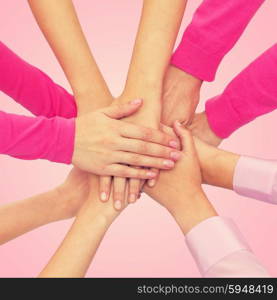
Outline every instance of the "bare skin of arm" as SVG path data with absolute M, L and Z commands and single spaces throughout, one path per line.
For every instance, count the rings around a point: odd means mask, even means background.
M 97 187 L 99 186 L 97 177 L 93 175 L 91 177 L 91 182 L 96 189 L 92 190 L 87 200 L 80 210 L 73 224 L 62 243 L 41 273 L 40 272 L 39 277 L 84 277 L 87 270 L 107 230 L 114 220 L 120 213 L 113 208 L 113 203 L 112 199 L 104 203 L 100 202 L 97 196 L 99 192 Z
M 54 221 L 71 217 L 78 213 L 75 221 L 61 245 L 39 276 L 44 277 L 83 277 L 87 270 L 105 233 L 114 220 L 120 213 L 113 208 L 112 194 L 109 201 L 105 203 L 98 201 L 98 176 L 91 175 L 91 182 L 94 188 L 90 188 L 86 174 L 74 168 L 65 182 L 55 190 L 1 208 L 0 213 L 3 224 L 0 233 L 0 242 L 3 243 L 35 228 Z M 184 234 L 185 234 L 200 222 L 217 214 L 201 188 L 202 179 L 203 181 L 231 189 L 233 172 L 238 156 L 217 149 L 192 138 L 190 132 L 175 124 L 175 131 L 181 140 L 182 148 L 182 156 L 175 169 L 170 171 L 162 171 L 160 179 L 154 188 L 145 187 L 145 191 L 168 210 L 176 220 Z M 208 159 L 213 159 L 215 168 L 222 172 L 220 176 L 211 172 L 212 163 L 202 164 Z M 228 165 L 223 167 L 228 159 Z M 224 171 L 226 176 L 221 176 Z M 227 180 L 221 180 L 227 176 Z M 128 204 L 126 200 L 124 207 Z M 202 170 L 203 180 L 201 176 Z
M 131 61 L 124 90 L 118 101 L 124 102 L 131 98 L 142 98 L 145 102 L 143 109 L 134 115 L 123 120 L 134 123 L 157 129 L 159 128 L 162 106 L 162 92 L 164 76 L 167 69 L 177 35 L 186 5 L 186 1 L 175 0 L 171 1 L 163 0 L 159 1 L 151 0 L 144 0 L 142 13 L 134 47 Z M 142 182 L 135 179 L 129 180 L 129 193 L 128 197 L 130 202 L 136 202 Z M 124 179 L 119 179 L 121 183 L 121 188 L 116 192 L 115 199 L 119 205 L 124 198 L 125 183 Z M 156 181 L 148 181 L 149 184 L 153 186 Z
M 0 232 L 0 244 L 3 244 L 23 234 L 39 227 L 59 220 L 71 218 L 76 215 L 79 209 L 88 197 L 89 187 L 86 173 L 85 173 L 75 168 L 69 173 L 65 182 L 54 189 L 45 193 L 41 194 L 19 201 L 4 205 L 0 207 L 0 217 L 1 221 Z
M 84 35 L 72 2 L 71 0 L 62 0 L 58 1 L 52 0 L 28 0 L 32 11 L 40 28 L 45 36 L 63 69 L 71 86 L 75 96 L 78 108 L 78 116 L 109 105 L 113 100 L 113 98 L 91 52 L 88 44 Z M 145 2 L 145 15 L 142 28 L 143 33 L 138 36 L 150 39 L 149 33 L 154 33 L 155 26 L 151 25 L 150 18 L 158 13 L 154 11 L 157 1 L 149 0 Z M 177 3 L 181 11 L 174 17 L 175 10 L 170 9 L 168 13 L 164 13 L 165 17 L 165 21 L 162 27 L 158 27 L 157 33 L 162 29 L 169 34 L 171 34 L 171 25 L 169 29 L 165 28 L 169 21 L 168 14 L 176 23 L 172 28 L 178 24 L 182 11 L 184 0 L 174 0 L 176 3 L 175 8 L 177 8 Z M 112 177 L 107 176 L 102 176 L 100 182 L 100 189 L 99 191 L 101 200 L 106 201 L 109 197 Z M 116 178 L 114 181 L 114 188 L 116 196 L 120 194 L 121 202 L 124 197 L 122 189 L 122 178 Z M 139 39 L 135 53 L 147 50 L 153 44 L 147 43 L 148 48 L 144 50 L 138 46 L 142 44 Z M 174 42 L 168 39 L 164 41 L 170 43 L 164 47 L 170 48 Z M 163 0 L 162 10 L 168 7 L 168 1 Z M 135 61 L 139 64 L 144 62 L 135 55 Z M 159 37 L 157 34 L 153 36 L 157 42 Z M 146 56 L 147 62 L 153 57 Z M 131 74 L 137 70 L 133 67 Z M 161 70 L 157 69 L 154 74 Z M 127 189 L 124 183 L 124 189 Z M 174 36 L 170 38 L 174 40 Z M 142 58 L 142 54 L 138 57 Z M 121 195 L 118 191 L 122 191 Z M 147 31 L 150 31 L 147 36 Z M 132 76 L 133 79 L 137 79 Z
M 163 97 L 162 104 L 163 102 L 162 113 L 162 123 L 168 126 L 172 126 L 175 120 L 179 120 L 183 125 L 188 125 L 192 122 L 194 115 L 196 109 L 199 102 L 200 94 L 200 90 L 203 81 L 186 72 L 171 65 L 170 65 L 167 70 L 164 82 L 163 91 Z
M 182 140 L 183 150 L 183 155 L 181 160 L 177 167 L 171 172 L 162 172 L 161 178 L 156 187 L 150 189 L 146 187 L 146 191 L 157 201 L 167 208 L 185 234 L 196 225 L 207 218 L 217 215 L 214 209 L 206 197 L 201 188 L 201 174 L 198 160 L 192 137 L 188 131 L 180 128 L 175 130 Z M 107 230 L 119 213 L 113 208 L 112 199 L 103 204 L 97 200 L 98 190 L 91 190 L 90 196 L 79 212 L 74 223 L 59 248 L 39 276 L 42 277 L 83 277 L 85 274 Z M 94 177 L 94 186 L 98 186 L 97 181 L 97 177 Z M 126 200 L 123 209 L 128 204 Z M 181 175 L 185 180 L 180 180 Z M 189 169 L 192 172 L 184 172 Z
M 0 229 L 0 245 L 38 227 L 60 220 L 70 218 L 75 216 L 81 206 L 86 200 L 88 196 L 95 198 L 97 189 L 95 186 L 96 181 L 94 176 L 92 176 L 92 189 L 89 188 L 88 174 L 77 169 L 73 168 L 64 183 L 51 191 L 9 204 L 0 207 L 1 226 Z M 194 137 L 194 142 L 197 153 L 198 160 L 202 177 L 202 182 L 208 184 L 228 189 L 233 189 L 233 178 L 236 165 L 240 156 L 236 154 L 218 149 L 205 143 Z M 163 197 L 168 200 L 171 197 L 177 197 L 178 193 L 182 194 L 184 182 L 191 181 L 184 176 L 188 173 L 184 171 L 184 167 L 180 161 L 174 170 L 168 171 L 162 171 L 158 184 L 153 188 L 149 188 L 145 187 L 145 191 L 152 197 L 156 198 Z M 180 187 L 176 188 L 177 182 Z M 194 198 L 194 194 L 190 197 Z M 189 201 L 186 205 L 190 205 Z
M 92 54 L 79 22 L 75 9 L 71 0 L 62 0 L 58 1 L 52 0 L 28 0 L 31 9 L 41 30 L 57 58 L 72 88 L 78 107 L 78 114 L 86 113 L 108 105 L 114 100 L 101 73 Z

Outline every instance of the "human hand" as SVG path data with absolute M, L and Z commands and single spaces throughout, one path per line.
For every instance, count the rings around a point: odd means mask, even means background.
M 144 191 L 168 210 L 173 216 L 182 229 L 184 233 L 188 232 L 191 228 L 206 218 L 217 214 L 206 197 L 201 187 L 202 179 L 199 161 L 193 138 L 189 130 L 185 129 L 177 120 L 174 124 L 174 130 L 178 137 L 180 138 L 182 147 L 182 155 L 180 159 L 173 170 L 169 171 L 161 171 L 159 180 L 154 188 L 150 188 L 145 186 Z
M 163 96 L 162 119 L 162 123 L 169 126 L 173 126 L 174 121 L 178 120 L 185 125 L 190 124 L 191 121 L 195 112 L 195 110 L 199 102 L 200 93 L 200 89 L 203 81 L 173 66 L 169 66 L 165 77 L 163 91 Z
M 93 221 L 98 220 L 102 223 L 102 222 L 107 226 L 111 225 L 114 220 L 128 204 L 126 197 L 122 202 L 120 211 L 114 208 L 114 202 L 115 202 L 113 198 L 114 194 L 113 189 L 113 185 L 108 199 L 104 202 L 99 201 L 98 197 L 100 190 L 100 186 L 99 181 L 101 177 L 99 177 L 93 174 L 90 174 L 90 187 L 89 193 L 87 199 L 83 204 L 77 216 L 85 216 L 83 215 L 89 216 L 86 221 L 89 223 L 95 222 Z
M 133 124 L 144 126 L 155 129 L 159 128 L 160 107 L 156 107 L 156 104 L 152 105 L 152 103 L 158 103 L 156 98 L 159 97 L 155 89 L 144 93 L 148 95 L 152 99 L 147 99 L 147 105 L 137 112 L 131 116 L 124 118 L 124 121 Z M 119 210 L 121 206 L 121 202 L 126 198 L 128 199 L 129 203 L 134 203 L 137 199 L 144 182 L 145 181 L 133 178 L 127 180 L 126 178 L 114 177 L 113 180 L 113 188 L 114 194 L 115 208 Z M 132 97 L 132 93 L 125 92 L 115 101 L 118 103 L 126 103 Z M 100 180 L 100 185 L 105 185 L 107 188 L 112 181 L 107 178 Z M 176 152 L 176 156 L 173 155 L 172 160 L 177 160 L 178 155 Z M 158 174 L 158 170 L 154 169 L 149 170 L 156 173 L 154 174 Z M 174 144 L 171 146 L 176 147 Z
M 109 107 L 77 118 L 76 123 L 76 131 L 75 144 L 72 162 L 73 164 L 86 171 L 94 173 L 98 175 L 105 175 L 134 178 L 147 179 L 155 178 L 156 173 L 146 170 L 132 168 L 121 164 L 128 164 L 134 166 L 154 167 L 164 169 L 169 169 L 174 166 L 174 162 L 170 157 L 176 153 L 170 146 L 177 143 L 171 137 L 159 131 L 130 124 L 120 120 L 115 120 L 128 116 L 138 110 L 142 103 L 142 100 L 135 100 L 126 104 L 120 105 L 113 105 Z M 90 129 L 89 135 L 88 128 Z
M 197 137 L 203 141 L 209 144 L 214 146 L 218 146 L 221 142 L 223 140 L 219 138 L 212 130 L 208 122 L 207 117 L 205 111 L 204 112 L 196 114 L 195 114 L 191 124 L 188 127 L 191 131 L 193 135 Z

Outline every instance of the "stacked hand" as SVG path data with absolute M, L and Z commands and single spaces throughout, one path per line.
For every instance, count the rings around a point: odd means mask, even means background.
M 157 130 L 152 129 L 130 124 L 119 119 L 130 115 L 138 110 L 142 103 L 142 100 L 135 100 L 123 105 L 118 105 L 114 104 L 107 108 L 90 113 L 77 118 L 76 123 L 75 145 L 72 162 L 76 166 L 83 170 L 99 175 L 104 175 L 145 179 L 150 179 L 155 177 L 156 173 L 146 170 L 133 168 L 126 165 L 136 166 L 153 167 L 161 169 L 169 169 L 174 166 L 174 162 L 171 157 L 178 157 L 178 151 L 173 149 L 172 144 L 176 146 L 176 139 Z

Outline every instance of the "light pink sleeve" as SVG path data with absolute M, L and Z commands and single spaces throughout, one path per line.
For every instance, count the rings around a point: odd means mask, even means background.
M 0 90 L 12 98 L 35 115 L 39 115 L 48 117 L 59 116 L 66 118 L 71 118 L 76 116 L 76 105 L 73 96 L 60 86 L 55 83 L 44 73 L 35 67 L 29 64 L 20 58 L 5 45 L 0 41 Z
M 203 80 L 210 81 L 214 80 L 215 74 L 220 63 L 223 58 L 235 44 L 254 15 L 261 5 L 266 0 L 204 0 L 196 11 L 190 24 L 185 31 L 181 42 L 172 57 L 171 64 Z
M 28 117 L 21 115 L 9 114 L 0 111 L 0 153 L 12 156 L 17 158 L 30 160 L 39 159 L 46 159 L 55 162 L 70 164 L 72 159 L 74 144 L 75 120 L 58 117 L 51 118 L 39 117 Z
M 207 219 L 196 226 L 186 235 L 186 242 L 197 265 L 203 277 L 269 277 L 268 273 L 251 251 L 244 238 L 234 223 L 228 219 L 220 217 L 214 217 Z
M 275 44 L 254 61 L 230 82 L 221 95 L 207 101 L 205 110 L 209 124 L 214 133 L 221 138 L 227 138 L 229 135 L 242 126 L 253 120 L 257 117 L 272 111 L 277 108 L 277 86 L 276 82 L 277 78 L 277 44 Z
M 236 166 L 234 174 L 233 183 L 234 191 L 241 195 L 245 196 L 270 203 L 277 204 L 277 161 L 263 160 L 245 156 L 241 156 Z

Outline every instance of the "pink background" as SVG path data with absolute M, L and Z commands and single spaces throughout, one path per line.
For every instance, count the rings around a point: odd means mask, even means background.
M 134 277 L 138 276 L 159 277 L 184 277 L 199 276 L 199 273 L 186 247 L 181 233 L 174 221 L 165 210 L 145 195 L 139 202 L 126 210 L 109 230 L 88 272 L 88 276 L 99 277 Z M 114 94 L 118 95 L 122 89 L 128 65 L 141 8 L 142 0 L 119 0 L 115 1 L 105 0 L 98 0 L 75 1 L 79 16 L 89 42 L 97 60 Z M 273 276 L 277 276 L 277 262 L 276 258 L 277 248 L 276 236 L 277 220 L 277 208 L 254 200 L 241 197 L 230 191 L 207 186 L 206 192 L 220 214 L 234 219 L 247 239 L 253 250 Z M 0 15 L 1 40 L 26 60 L 44 70 L 57 82 L 68 88 L 68 84 L 57 62 L 35 23 L 26 1 L 2 1 Z M 276 21 L 277 1 L 266 1 L 230 54 L 226 57 L 221 65 L 215 82 L 204 85 L 201 94 L 201 103 L 199 110 L 203 110 L 203 104 L 206 99 L 222 91 L 223 87 L 246 65 L 276 41 Z M 51 256 L 64 236 L 72 221 L 70 220 L 51 224 L 27 234 L 0 247 L 0 277 L 11 277 L 36 276 Z M 21 199 L 47 190 L 62 182 L 71 167 L 40 161 L 22 161 L 7 157 L 0 156 L 1 204 Z M 276 111 L 244 127 L 222 144 L 222 148 L 244 154 L 271 159 L 277 159 L 276 146 Z M 23 114 L 27 112 L 1 93 L 1 110 Z M 181 32 L 190 20 L 193 12 L 201 0 L 189 1 Z

